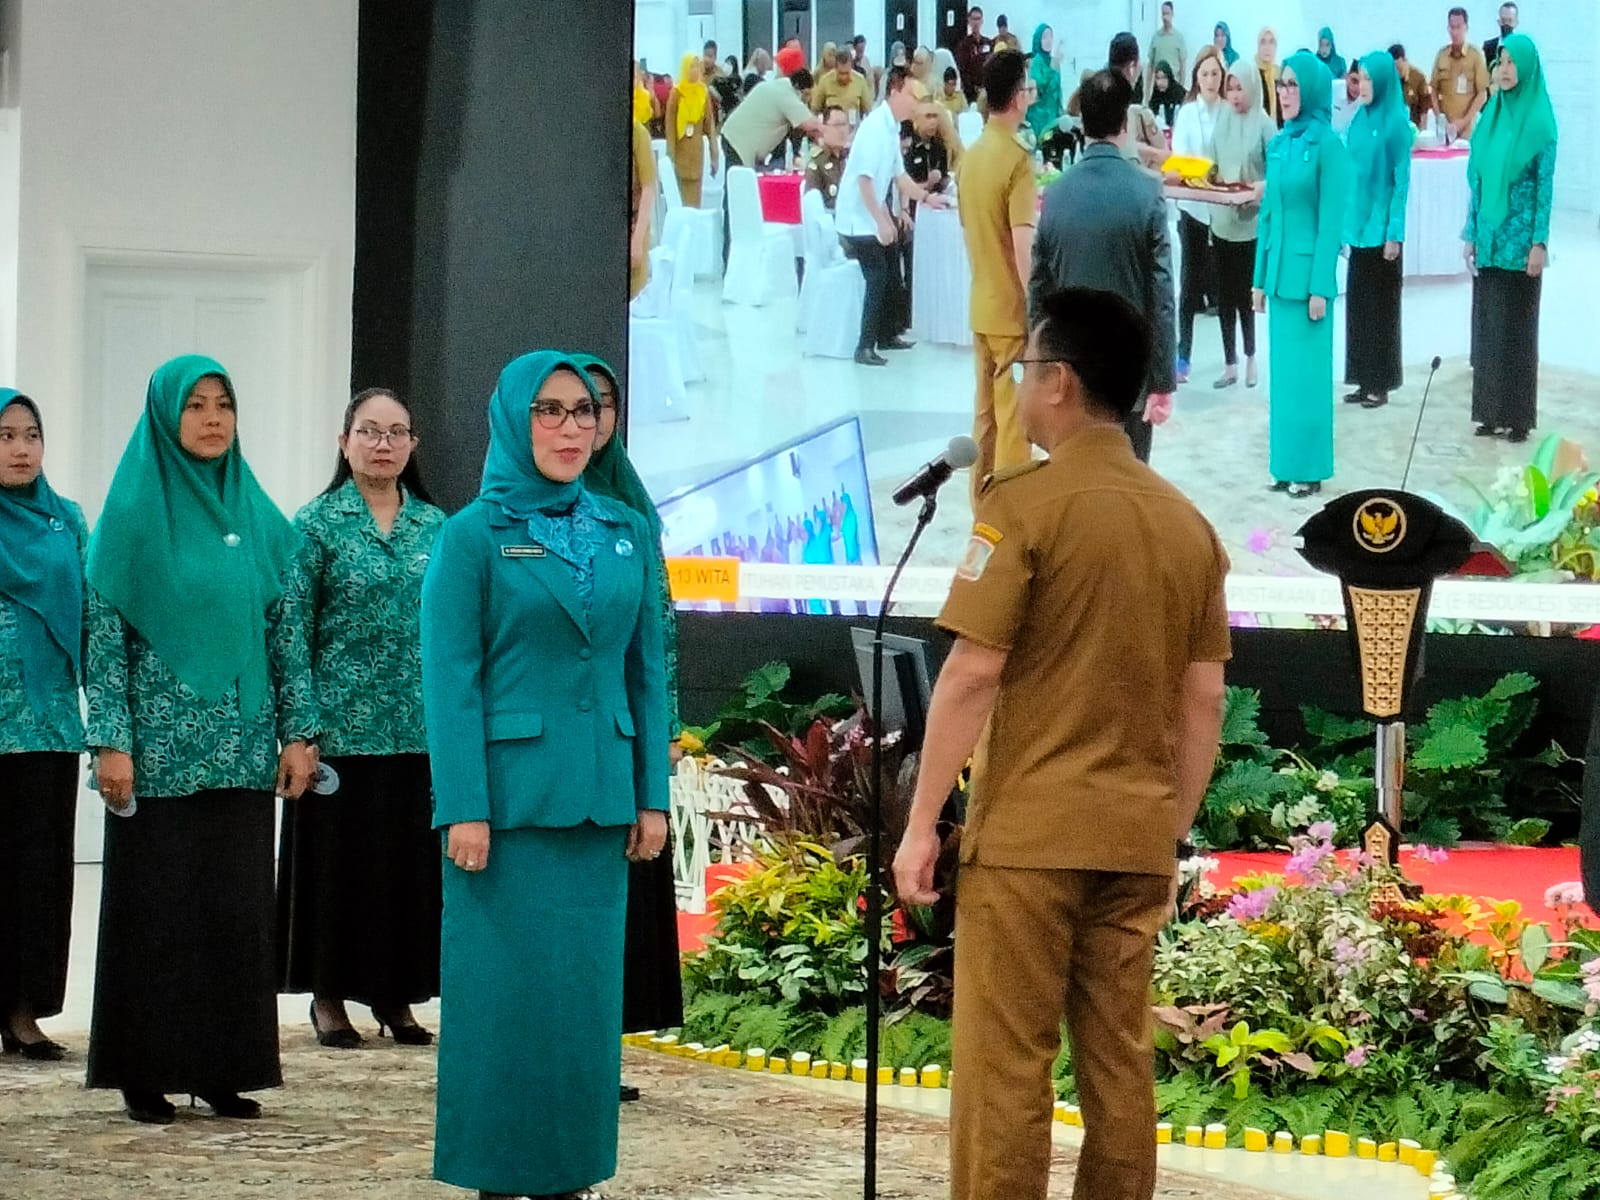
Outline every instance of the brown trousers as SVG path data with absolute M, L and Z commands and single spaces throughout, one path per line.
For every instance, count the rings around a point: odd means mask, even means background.
M 1150 993 L 1155 937 L 1169 912 L 1169 877 L 1071 870 L 1009 869 L 973 863 L 962 865 L 957 905 L 951 1145 L 953 1200 L 1045 1200 L 1049 1189 L 1054 1091 L 1051 1076 L 1065 1016 L 1085 1129 L 1073 1200 L 1151 1200 L 1156 1180 L 1155 1111 Z
M 975 424 L 973 436 L 979 447 L 979 459 L 970 472 L 974 508 L 987 477 L 994 472 L 1030 463 L 1033 450 L 1022 431 L 1016 408 L 1016 386 L 1011 373 L 1012 366 L 1025 353 L 1026 339 L 1021 336 L 988 335 L 974 332 L 976 372 Z

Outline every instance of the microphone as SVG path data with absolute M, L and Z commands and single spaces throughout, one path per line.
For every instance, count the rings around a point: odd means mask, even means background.
M 1434 378 L 1442 363 L 1442 358 L 1436 354 L 1431 361 L 1430 371 L 1421 402 L 1415 430 L 1408 454 L 1407 462 L 1399 490 L 1405 490 L 1419 437 L 1428 398 Z
M 964 435 L 953 438 L 942 455 L 926 464 L 892 494 L 893 504 L 903 506 L 936 493 L 952 476 L 956 470 L 969 468 L 976 463 L 979 453 L 977 443 L 970 437 Z

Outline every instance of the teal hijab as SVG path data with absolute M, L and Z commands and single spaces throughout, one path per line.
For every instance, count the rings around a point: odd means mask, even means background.
M 1326 136 L 1332 136 L 1332 76 L 1315 53 L 1302 49 L 1283 63 L 1283 68 L 1292 69 L 1299 84 L 1301 106 L 1299 114 L 1292 120 L 1285 122 L 1280 137 L 1288 139 L 1289 143 L 1301 142 L 1314 147 Z
M 1029 126 L 1037 136 L 1043 137 L 1058 123 L 1062 113 L 1062 92 L 1060 71 L 1051 60 L 1051 54 L 1043 49 L 1043 37 L 1052 28 L 1048 23 L 1042 23 L 1034 30 L 1029 71 L 1038 89 L 1036 101 L 1029 108 L 1026 117 Z
M 76 517 L 72 506 L 51 488 L 42 472 L 29 486 L 0 488 L 0 596 L 10 602 L 19 625 L 22 680 L 32 709 L 40 715 L 48 710 L 52 682 L 69 675 L 74 680 L 81 679 L 83 572 L 74 528 Z M 0 413 L 14 405 L 27 408 L 42 432 L 42 419 L 34 402 L 11 388 L 0 388 Z
M 1345 59 L 1338 53 L 1335 39 L 1331 27 L 1325 26 L 1319 30 L 1319 39 L 1317 57 L 1329 71 L 1332 77 L 1336 79 L 1341 78 L 1348 73 L 1348 65 Z M 1321 56 L 1320 45 L 1322 40 L 1328 41 L 1330 48 L 1329 55 L 1326 59 Z
M 1472 133 L 1468 177 L 1479 186 L 1479 220 L 1484 230 L 1496 230 L 1509 213 L 1511 187 L 1532 162 L 1557 139 L 1557 124 L 1538 52 L 1531 38 L 1517 32 L 1502 39 L 1502 54 L 1510 54 L 1516 65 L 1519 83 L 1511 90 L 1496 89 Z
M 160 366 L 149 380 L 145 408 L 119 464 L 89 547 L 87 582 L 114 607 L 177 677 L 209 702 L 219 699 L 237 682 L 242 712 L 257 710 L 270 696 L 265 632 L 267 608 L 281 595 L 282 578 L 300 538 L 259 484 L 244 458 L 237 436 L 221 457 L 203 462 L 182 448 L 179 431 L 183 409 L 192 390 L 208 375 L 220 379 L 231 399 L 237 395 L 223 365 L 208 357 L 187 354 Z
M 585 484 L 591 491 L 617 501 L 644 517 L 650 525 L 655 544 L 659 547 L 662 530 L 659 514 L 647 488 L 628 457 L 621 433 L 626 427 L 626 413 L 621 382 L 613 368 L 601 358 L 585 354 L 573 354 L 570 359 L 584 371 L 597 371 L 609 378 L 618 396 L 617 431 L 607 445 L 595 454 L 584 474 Z
M 1376 51 L 1363 57 L 1359 63 L 1372 80 L 1372 99 L 1358 108 L 1351 122 L 1347 138 L 1354 164 L 1356 193 L 1354 213 L 1370 213 L 1378 198 L 1386 192 L 1398 163 L 1411 152 L 1414 137 L 1395 61 L 1386 51 Z
M 592 384 L 575 359 L 560 352 L 546 350 L 523 355 L 504 367 L 489 403 L 489 440 L 479 497 L 500 507 L 507 515 L 523 520 L 540 513 L 552 514 L 570 511 L 585 491 L 582 477 L 569 483 L 556 483 L 539 472 L 533 456 L 530 427 L 532 406 L 544 382 L 557 370 L 570 370 L 593 392 Z
M 1233 45 L 1230 28 L 1226 22 L 1218 22 L 1214 28 L 1214 32 L 1221 32 L 1225 39 L 1222 53 L 1226 66 L 1231 67 L 1240 57 Z

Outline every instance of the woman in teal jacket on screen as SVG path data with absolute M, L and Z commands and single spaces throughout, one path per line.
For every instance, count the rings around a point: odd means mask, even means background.
M 1331 127 L 1332 77 L 1315 55 L 1304 50 L 1288 59 L 1276 81 L 1284 128 L 1268 147 L 1265 195 L 1259 221 L 1253 297 L 1256 312 L 1269 312 L 1270 462 L 1273 488 L 1299 498 L 1317 493 L 1334 472 L 1333 419 L 1333 328 L 1330 311 L 1337 294 L 1336 266 L 1341 249 L 1347 197 L 1347 150 Z
M 446 832 L 435 1178 L 488 1196 L 572 1195 L 612 1175 L 616 1166 L 627 861 L 654 858 L 665 845 L 669 743 L 660 601 L 645 518 L 587 489 L 581 479 L 593 453 L 600 406 L 578 363 L 558 353 L 540 351 L 508 365 L 489 404 L 490 443 L 479 497 L 441 530 L 424 584 L 422 610 L 423 690 L 434 785 L 434 825 Z

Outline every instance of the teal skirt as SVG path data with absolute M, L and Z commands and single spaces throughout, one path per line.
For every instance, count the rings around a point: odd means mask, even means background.
M 496 830 L 492 835 L 488 868 L 475 874 L 444 864 L 440 1036 L 434 1175 L 440 1181 L 466 1188 L 520 1195 L 557 1194 L 585 1189 L 616 1174 L 622 1022 L 622 977 L 627 884 L 626 828 L 584 825 L 573 828 Z
M 1306 300 L 1285 300 L 1269 297 L 1269 394 L 1270 472 L 1273 480 L 1285 483 L 1323 482 L 1334 475 L 1334 405 L 1333 350 L 1335 303 L 1330 301 L 1324 318 L 1316 323 L 1309 319 Z

